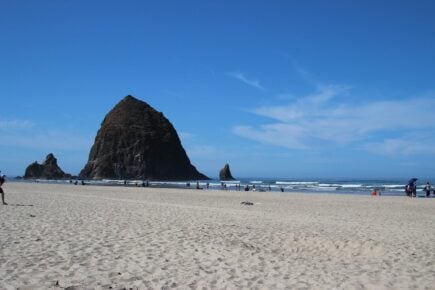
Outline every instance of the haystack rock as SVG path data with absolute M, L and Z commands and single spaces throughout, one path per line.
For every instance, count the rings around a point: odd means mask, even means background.
M 219 173 L 219 179 L 224 181 L 231 180 L 235 180 L 232 175 L 229 166 L 229 164 L 225 164 L 224 168 L 221 169 Z
M 172 124 L 162 113 L 157 111 L 144 102 L 129 95 L 123 99 L 106 115 L 96 136 L 94 144 L 91 149 L 88 162 L 80 173 L 80 177 L 90 179 L 101 179 L 105 178 L 112 179 L 187 180 L 198 180 L 209 179 L 205 175 L 201 174 L 191 163 Z
M 64 172 L 57 164 L 57 160 L 52 153 L 51 153 L 46 156 L 46 160 L 41 165 L 36 161 L 30 165 L 26 168 L 24 178 L 27 179 L 37 178 L 48 179 L 66 179 L 71 178 L 71 175 Z

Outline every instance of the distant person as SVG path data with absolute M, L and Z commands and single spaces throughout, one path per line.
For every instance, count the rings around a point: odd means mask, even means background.
M 416 195 L 417 189 L 417 184 L 415 180 L 412 186 L 413 187 L 412 189 L 412 193 L 413 197 L 417 197 L 417 193 Z
M 428 181 L 424 189 L 424 190 L 426 193 L 426 197 L 430 197 L 431 187 L 430 183 Z
M 3 205 L 7 205 L 7 204 L 4 199 L 4 196 L 5 194 L 2 188 L 2 186 L 6 180 L 5 181 L 6 176 L 4 175 L 2 176 L 0 176 L 0 192 L 2 200 Z
M 408 183 L 405 188 L 406 195 L 410 197 L 415 197 L 413 193 L 417 191 L 417 186 L 415 181 Z
M 377 190 L 375 189 L 374 189 L 371 194 L 373 196 L 377 196 L 378 194 Z

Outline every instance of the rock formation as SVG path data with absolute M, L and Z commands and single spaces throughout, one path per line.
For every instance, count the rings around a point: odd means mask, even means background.
M 66 179 L 71 178 L 71 175 L 64 172 L 57 164 L 57 160 L 52 153 L 51 153 L 46 156 L 46 160 L 41 164 L 36 161 L 30 165 L 26 168 L 24 178 L 27 179 L 37 178 L 48 179 Z
M 96 136 L 94 144 L 91 149 L 88 162 L 80 173 L 80 177 L 90 179 L 100 179 L 104 178 L 117 179 L 185 180 L 196 180 L 209 179 L 205 175 L 201 174 L 191 163 L 172 124 L 166 119 L 162 113 L 158 112 L 146 103 L 129 95 L 123 99 L 106 115 Z
M 231 173 L 229 166 L 229 164 L 225 164 L 224 168 L 221 169 L 219 173 L 219 179 L 223 181 L 231 180 L 235 180 L 234 179 Z

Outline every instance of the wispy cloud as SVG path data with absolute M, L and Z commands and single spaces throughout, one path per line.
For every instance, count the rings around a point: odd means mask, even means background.
M 263 125 L 258 128 L 253 128 L 249 126 L 237 126 L 233 127 L 233 133 L 234 133 L 240 136 L 254 140 L 264 144 L 270 144 L 291 149 L 307 149 L 308 147 L 300 141 L 305 133 L 303 127 L 296 125 L 280 123 L 276 124 L 271 124 Z
M 391 152 L 403 154 L 434 153 L 434 150 L 430 149 L 433 144 L 425 143 L 420 139 L 419 143 L 409 141 L 405 138 L 387 139 L 393 133 L 404 135 L 415 130 L 421 130 L 435 134 L 435 114 L 431 111 L 435 104 L 435 94 L 398 100 L 379 100 L 352 102 L 345 97 L 351 92 L 350 86 L 336 85 L 319 85 L 315 93 L 295 99 L 292 103 L 276 106 L 264 106 L 252 109 L 251 112 L 257 115 L 270 118 L 272 123 L 254 127 L 240 125 L 233 127 L 233 133 L 263 143 L 294 149 L 317 148 L 326 144 L 340 144 L 359 143 L 361 148 L 368 150 L 374 146 L 380 150 L 369 150 L 384 154 Z
M 435 154 L 435 146 L 432 145 L 435 143 L 435 137 L 431 136 L 405 136 L 400 138 L 390 138 L 383 140 L 379 142 L 375 142 L 364 144 L 363 149 L 373 153 L 382 155 L 393 156 L 398 154 L 407 156 L 417 154 L 427 154 L 431 155 Z
M 264 90 L 262 91 L 266 90 L 265 87 L 262 86 L 258 80 L 254 79 L 250 79 L 246 77 L 243 73 L 237 72 L 231 72 L 233 73 L 228 73 L 228 75 L 250 86 L 257 89 Z
M 77 136 L 65 133 L 66 132 L 56 132 L 53 131 L 49 132 L 29 132 L 26 134 L 4 134 L 0 140 L 0 145 L 9 146 L 32 149 L 42 149 L 48 152 L 52 152 L 54 150 L 68 150 L 85 151 L 90 150 L 92 144 L 92 140 L 82 136 Z
M 194 139 L 195 137 L 195 135 L 191 133 L 187 132 L 179 132 L 178 134 L 180 139 L 181 139 L 182 142 L 187 142 Z
M 0 130 L 9 130 L 24 129 L 28 129 L 33 127 L 34 126 L 34 122 L 27 120 L 11 119 L 13 120 L 1 119 L 0 120 Z
M 0 120 L 0 145 L 23 148 L 34 149 L 42 149 L 47 151 L 60 150 L 89 150 L 92 144 L 92 139 L 85 136 L 75 134 L 70 132 L 50 130 L 38 128 L 37 124 L 35 122 L 28 120 L 20 120 L 18 119 L 8 120 Z

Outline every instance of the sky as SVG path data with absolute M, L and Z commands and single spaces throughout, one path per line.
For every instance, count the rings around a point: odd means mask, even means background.
M 256 1 L 225 0 L 221 1 L 90 1 L 74 0 L 30 1 L 0 0 L 0 170 L 8 176 L 23 175 L 26 167 L 34 161 L 43 162 L 47 153 L 54 153 L 62 170 L 77 175 L 87 162 L 89 152 L 104 116 L 125 96 L 130 94 L 164 113 L 174 126 L 191 161 L 203 173 L 214 178 L 227 162 L 235 177 L 308 178 L 388 178 L 435 177 L 435 16 L 435 1 Z

